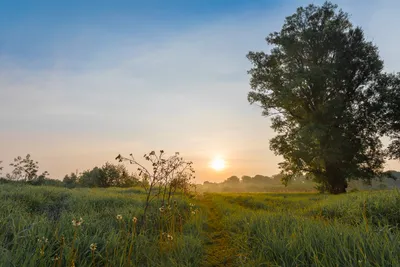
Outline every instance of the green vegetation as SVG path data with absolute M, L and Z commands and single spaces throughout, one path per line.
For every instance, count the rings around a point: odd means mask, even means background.
M 198 192 L 274 192 L 316 192 L 317 190 L 318 184 L 303 175 L 299 175 L 287 182 L 284 186 L 281 181 L 282 175 L 275 175 L 271 177 L 260 175 L 255 175 L 254 177 L 246 176 L 239 178 L 235 176 L 230 177 L 224 181 L 219 183 L 206 181 L 202 184 L 195 185 Z M 393 176 L 393 178 L 381 177 L 381 179 L 376 179 L 372 180 L 367 183 L 363 181 L 355 180 L 349 182 L 348 189 L 350 191 L 365 190 L 376 190 L 400 188 L 400 172 L 394 171 L 387 171 L 388 175 Z
M 273 150 L 285 159 L 280 165 L 283 173 L 273 177 L 257 176 L 230 177 L 220 184 L 207 182 L 198 187 L 201 194 L 194 194 L 192 182 L 195 172 L 191 163 L 176 154 L 167 158 L 163 150 L 143 155 L 144 163 L 137 161 L 132 154 L 128 157 L 117 155 L 116 160 L 134 165 L 138 172 L 129 174 L 125 166 L 108 163 L 83 172 L 66 175 L 62 181 L 47 179 L 48 172 L 39 173 L 38 162 L 33 161 L 29 154 L 24 158 L 18 157 L 10 165 L 14 170 L 0 180 L 0 266 L 252 266 L 400 266 L 400 194 L 398 189 L 378 190 L 399 187 L 399 183 L 385 178 L 399 176 L 398 172 L 383 172 L 384 157 L 400 158 L 399 147 L 400 76 L 382 73 L 383 63 L 379 57 L 377 47 L 365 40 L 362 29 L 351 25 L 348 15 L 329 3 L 319 6 L 310 5 L 287 17 L 281 31 L 269 35 L 267 42 L 274 47 L 269 54 L 262 52 L 250 52 L 247 57 L 252 61 L 250 103 L 260 103 L 265 115 L 272 115 L 272 128 L 279 134 L 269 142 Z M 380 138 L 383 134 L 393 139 L 386 151 L 382 146 Z M 210 193 L 206 191 L 240 191 L 242 193 Z M 356 192 L 365 188 L 365 183 L 377 190 Z M 323 193 L 344 194 L 349 186 L 351 193 L 339 195 L 328 195 Z M 315 188 L 324 194 L 311 193 Z
M 203 251 L 202 244 L 201 229 L 203 217 L 200 211 L 192 213 L 196 208 L 190 206 L 189 199 L 183 196 L 173 198 L 176 204 L 160 212 L 160 203 L 153 202 L 150 208 L 151 214 L 147 221 L 148 227 L 143 231 L 139 231 L 146 195 L 142 189 L 118 189 L 114 188 L 106 189 L 90 189 L 84 188 L 68 189 L 40 186 L 2 184 L 0 188 L 0 252 L 0 266 L 71 266 L 73 262 L 78 266 L 101 266 L 198 266 Z M 80 217 L 84 221 L 80 225 Z M 75 227 L 71 221 L 75 219 Z
M 352 193 L 338 196 L 312 193 L 210 193 L 189 197 L 177 193 L 169 210 L 167 205 L 162 210 L 160 201 L 151 202 L 148 214 L 147 227 L 140 231 L 146 196 L 145 190 L 138 188 L 94 188 L 65 188 L 16 184 L 1 184 L 0 189 L 0 266 L 71 266 L 72 261 L 77 266 L 400 266 L 400 192 L 396 190 Z
M 249 72 L 251 90 L 248 95 L 249 102 L 259 104 L 263 111 L 263 115 L 271 117 L 273 131 L 278 135 L 270 140 L 270 148 L 278 155 L 283 156 L 284 161 L 280 163 L 284 183 L 299 175 L 307 175 L 319 184 L 318 190 L 337 194 L 346 192 L 349 180 L 363 180 L 368 182 L 378 176 L 384 176 L 383 165 L 387 156 L 397 157 L 399 148 L 400 75 L 383 73 L 383 62 L 380 58 L 377 46 L 365 39 L 362 28 L 352 25 L 347 14 L 331 3 L 326 2 L 321 6 L 311 5 L 298 8 L 296 12 L 286 18 L 281 30 L 270 34 L 266 39 L 271 48 L 270 52 L 249 52 L 247 56 L 253 66 Z M 383 134 L 389 136 L 394 140 L 386 152 L 380 139 Z
M 222 222 L 225 228 L 230 234 L 229 242 L 237 253 L 234 257 L 235 266 L 400 266 L 400 235 L 399 230 L 400 214 L 399 209 L 400 195 L 398 191 L 382 191 L 371 193 L 352 193 L 338 197 L 325 195 L 311 194 L 216 194 L 210 195 L 220 214 L 224 215 Z

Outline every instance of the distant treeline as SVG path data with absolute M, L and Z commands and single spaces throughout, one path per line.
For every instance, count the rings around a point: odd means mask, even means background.
M 125 166 L 121 164 L 106 163 L 101 167 L 94 167 L 93 169 L 84 171 L 81 173 L 72 173 L 65 175 L 62 181 L 58 179 L 51 179 L 48 172 L 39 173 L 39 165 L 37 161 L 33 161 L 29 153 L 25 158 L 19 157 L 15 158 L 13 162 L 9 164 L 13 168 L 11 172 L 6 174 L 3 177 L 0 172 L 0 183 L 25 183 L 33 185 L 40 185 L 63 186 L 68 188 L 81 187 L 130 187 L 142 185 L 143 181 L 139 181 L 138 177 L 134 174 L 129 173 Z M 3 169 L 1 166 L 0 171 Z
M 197 185 L 197 190 L 204 192 L 287 192 L 291 191 L 304 192 L 318 191 L 314 188 L 318 185 L 304 176 L 298 176 L 290 181 L 287 187 L 284 186 L 281 180 L 282 176 L 281 174 L 270 176 L 256 175 L 252 177 L 245 175 L 240 178 L 237 176 L 232 176 L 219 183 L 206 181 L 202 184 Z M 371 184 L 367 184 L 363 181 L 359 180 L 354 180 L 349 183 L 349 189 L 354 190 L 388 189 L 390 188 L 400 187 L 400 172 L 396 171 L 387 171 L 391 176 L 391 178 L 376 179 L 371 181 Z

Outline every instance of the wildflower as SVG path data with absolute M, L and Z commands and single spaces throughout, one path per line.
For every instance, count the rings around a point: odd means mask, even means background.
M 44 237 L 40 238 L 42 239 L 38 238 L 37 241 L 40 243 L 48 243 L 48 239 Z
M 134 216 L 132 220 L 133 222 L 134 223 L 136 224 L 137 222 L 137 218 L 135 217 Z
M 197 213 L 194 211 L 191 212 L 193 216 L 194 215 Z
M 81 225 L 83 222 L 82 216 L 79 220 L 74 219 L 72 220 L 72 224 L 74 227 L 78 227 L 81 226 Z
M 117 220 L 121 221 L 122 219 L 122 215 L 117 215 L 116 218 Z
M 92 243 L 90 246 L 90 250 L 94 252 L 97 248 L 97 244 L 96 243 Z
M 163 213 L 165 211 L 164 206 L 163 206 L 159 208 L 160 212 Z
M 171 241 L 173 240 L 173 236 L 169 234 L 167 234 L 167 238 L 170 242 Z

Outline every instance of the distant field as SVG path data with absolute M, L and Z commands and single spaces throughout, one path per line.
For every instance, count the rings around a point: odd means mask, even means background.
M 0 185 L 0 266 L 69 266 L 72 259 L 76 266 L 400 266 L 400 192 L 395 190 L 350 193 L 340 196 L 335 196 L 310 193 L 226 193 L 197 195 L 194 199 L 176 196 L 177 205 L 161 214 L 159 203 L 153 203 L 148 221 L 150 227 L 140 234 L 137 228 L 142 220 L 144 195 L 142 189 L 66 189 L 53 187 L 16 185 Z M 72 219 L 82 217 L 83 222 L 79 227 L 73 226 Z M 139 218 L 137 225 L 132 221 L 133 217 Z M 118 220 L 117 215 L 121 215 L 123 220 Z M 90 247 L 96 242 L 95 250 Z

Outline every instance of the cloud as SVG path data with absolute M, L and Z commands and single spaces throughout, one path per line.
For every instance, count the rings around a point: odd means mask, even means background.
M 275 174 L 279 160 L 269 149 L 268 140 L 274 136 L 267 119 L 261 116 L 261 110 L 247 102 L 248 82 L 247 70 L 250 66 L 245 56 L 249 50 L 268 50 L 264 39 L 268 33 L 279 29 L 285 16 L 292 14 L 298 5 L 307 3 L 286 1 L 270 10 L 260 10 L 234 14 L 193 26 L 181 27 L 178 32 L 165 27 L 149 28 L 142 35 L 138 30 L 131 36 L 83 26 L 79 31 L 68 31 L 68 35 L 57 34 L 57 38 L 42 44 L 49 51 L 41 61 L 25 61 L 3 55 L 0 59 L 0 124 L 2 128 L 0 135 L 0 158 L 5 161 L 20 154 L 32 153 L 55 178 L 78 168 L 86 169 L 113 159 L 116 153 L 145 152 L 152 149 L 162 148 L 172 153 L 178 150 L 196 162 L 201 180 L 211 179 L 213 174 L 207 170 L 208 159 L 221 152 L 234 166 L 221 175 L 230 175 L 245 171 L 249 174 Z M 388 69 L 399 69 L 400 54 L 395 48 L 399 6 L 396 1 L 370 2 L 342 0 L 338 4 L 352 14 L 355 22 L 362 25 L 368 35 L 379 45 L 381 54 L 387 63 Z M 238 159 L 248 159 L 245 163 Z

